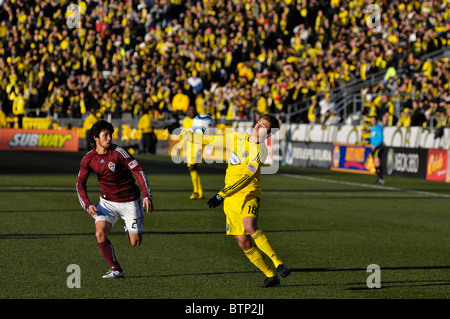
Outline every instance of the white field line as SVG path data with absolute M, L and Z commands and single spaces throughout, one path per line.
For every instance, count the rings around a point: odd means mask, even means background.
M 359 183 L 344 181 L 312 177 L 308 176 L 295 175 L 291 174 L 279 174 L 279 175 L 287 177 L 295 178 L 319 182 L 337 184 L 368 188 L 374 189 L 378 189 L 382 191 L 389 191 L 402 192 L 414 194 L 422 196 L 444 198 L 450 198 L 450 195 L 443 194 L 430 192 L 421 191 L 413 190 L 398 188 L 390 187 L 382 185 L 374 185 Z

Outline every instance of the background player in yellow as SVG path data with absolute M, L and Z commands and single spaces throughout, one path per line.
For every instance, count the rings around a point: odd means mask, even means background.
M 225 179 L 225 186 L 207 202 L 210 208 L 217 207 L 224 201 L 224 212 L 226 216 L 226 227 L 227 235 L 234 236 L 250 261 L 264 273 L 266 277 L 265 282 L 259 287 L 273 287 L 280 283 L 279 273 L 282 277 L 288 276 L 291 271 L 276 253 L 266 234 L 257 226 L 258 215 L 261 207 L 261 193 L 260 182 L 261 166 L 264 162 L 268 152 L 264 140 L 272 135 L 272 129 L 279 128 L 279 122 L 275 117 L 265 113 L 255 125 L 251 134 L 232 132 L 222 136 L 216 135 L 202 135 L 199 139 L 197 135 L 183 130 L 181 134 L 188 140 L 200 141 L 204 144 L 226 148 L 228 163 Z M 268 265 L 260 251 L 264 252 L 273 261 L 277 273 Z
M 186 156 L 187 165 L 191 178 L 193 187 L 193 191 L 189 198 L 192 199 L 204 199 L 202 184 L 198 169 L 198 163 L 200 163 L 202 159 L 202 145 L 195 144 L 191 141 L 188 142 L 188 139 L 184 139 L 179 143 L 177 145 L 177 149 L 178 153 L 182 148 L 184 152 L 183 156 Z M 192 123 L 197 114 L 194 106 L 189 106 L 188 111 L 188 115 L 183 119 L 183 123 L 182 127 L 184 130 L 188 130 L 192 128 Z

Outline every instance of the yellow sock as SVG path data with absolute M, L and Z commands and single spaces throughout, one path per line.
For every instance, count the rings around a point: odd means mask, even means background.
M 276 274 L 267 264 L 264 260 L 263 255 L 258 251 L 257 247 L 253 247 L 248 250 L 244 250 L 245 254 L 252 263 L 265 274 L 266 277 L 271 277 L 276 276 Z
M 276 253 L 275 252 L 268 238 L 265 234 L 261 229 L 258 229 L 252 236 L 258 248 L 268 256 L 269 256 L 272 261 L 274 264 L 275 268 L 276 268 L 281 264 L 283 263 Z
M 203 198 L 203 190 L 202 188 L 200 175 L 199 175 L 197 171 L 197 176 L 196 180 L 197 182 L 197 186 L 198 194 L 199 198 Z
M 193 191 L 194 193 L 198 193 L 197 181 L 198 175 L 198 174 L 196 170 L 191 170 L 193 171 L 190 171 L 191 178 L 193 186 Z

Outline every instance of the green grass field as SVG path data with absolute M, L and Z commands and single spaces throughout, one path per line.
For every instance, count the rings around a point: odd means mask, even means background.
M 0 299 L 83 299 L 101 298 L 112 299 L 414 299 L 447 299 L 450 295 L 450 216 L 449 212 L 450 188 L 449 184 L 404 178 L 388 178 L 384 186 L 374 186 L 374 176 L 334 172 L 326 170 L 281 167 L 277 175 L 262 175 L 263 205 L 258 224 L 267 233 L 275 248 L 293 272 L 279 287 L 270 289 L 256 288 L 265 278 L 245 257 L 234 239 L 225 235 L 225 220 L 222 208 L 208 209 L 205 200 L 190 201 L 191 183 L 185 164 L 174 165 L 169 157 L 136 155 L 147 173 L 154 198 L 155 212 L 146 216 L 142 244 L 139 248 L 130 247 L 121 222 L 116 224 L 110 237 L 126 275 L 126 279 L 106 280 L 100 277 L 109 269 L 96 244 L 93 219 L 81 208 L 74 188 L 80 161 L 84 153 L 12 152 L 0 151 Z M 201 176 L 207 199 L 224 185 L 225 166 L 218 164 L 202 164 Z M 366 282 L 371 273 L 366 271 L 370 263 L 381 267 L 381 289 L 369 289 Z M 70 264 L 79 265 L 81 272 L 81 288 L 67 288 L 67 278 L 72 274 L 66 271 Z M 88 185 L 90 197 L 95 202 L 99 195 L 99 186 L 95 175 L 91 175 Z

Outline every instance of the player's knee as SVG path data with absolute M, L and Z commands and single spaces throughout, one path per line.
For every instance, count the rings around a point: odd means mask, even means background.
M 130 238 L 130 244 L 135 247 L 139 247 L 140 246 L 142 241 L 142 237 L 140 236 L 134 238 Z
M 137 240 L 138 241 L 131 242 L 131 245 L 135 247 L 139 247 L 141 243 L 141 242 Z
M 257 230 L 257 228 L 252 226 L 248 226 L 250 227 L 245 227 L 246 232 L 251 235 L 255 234 Z
M 235 236 L 241 249 L 245 250 L 243 251 L 249 250 L 253 246 L 252 242 L 248 236 Z
M 95 234 L 98 243 L 102 243 L 106 241 L 107 239 L 106 237 L 106 233 L 102 231 L 96 231 Z
M 258 228 L 256 219 L 252 217 L 248 216 L 243 219 L 243 225 L 245 230 L 249 235 L 253 235 L 257 230 Z

